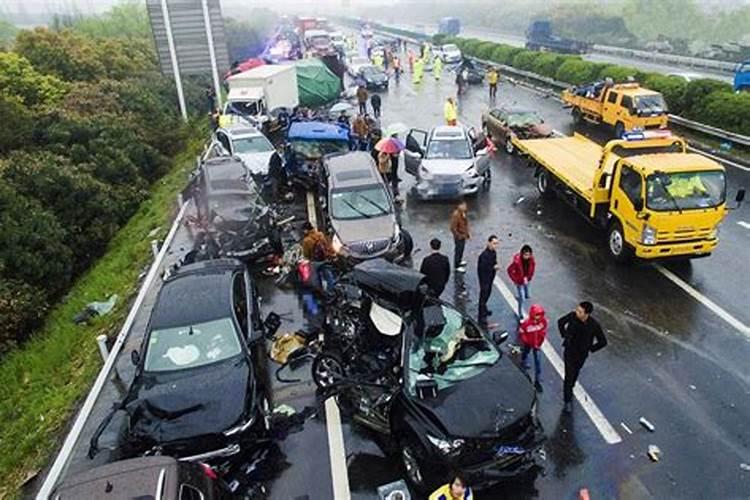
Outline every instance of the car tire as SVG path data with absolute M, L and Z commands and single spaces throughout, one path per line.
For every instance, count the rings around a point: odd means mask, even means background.
M 537 176 L 537 188 L 542 198 L 549 199 L 553 197 L 554 193 L 551 185 L 552 181 L 549 174 L 545 169 L 541 168 Z
M 410 258 L 414 248 L 413 238 L 409 232 L 401 228 L 401 240 L 400 244 L 401 248 L 400 254 L 404 260 Z
M 614 260 L 619 263 L 627 263 L 631 261 L 633 256 L 632 250 L 625 241 L 623 229 L 621 224 L 617 219 L 611 223 L 607 232 L 607 249 Z
M 621 139 L 623 134 L 624 134 L 625 130 L 624 124 L 621 122 L 617 122 L 614 128 L 614 133 L 615 139 Z
M 505 150 L 508 155 L 513 155 L 515 152 L 515 147 L 510 136 L 506 136 L 504 147 Z
M 317 387 L 323 389 L 331 388 L 337 384 L 339 379 L 343 378 L 345 374 L 343 364 L 337 356 L 329 353 L 321 353 L 314 359 L 311 370 L 313 380 Z

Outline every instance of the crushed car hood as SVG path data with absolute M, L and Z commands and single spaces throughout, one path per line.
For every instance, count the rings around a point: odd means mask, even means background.
M 541 123 L 533 125 L 526 127 L 513 127 L 513 131 L 517 133 L 520 137 L 525 138 L 540 138 L 547 137 L 551 136 L 553 131 L 551 126 L 545 123 Z
M 526 376 L 504 355 L 495 365 L 476 376 L 462 381 L 440 391 L 435 399 L 422 399 L 412 398 L 413 402 L 425 411 L 432 413 L 448 435 L 453 437 L 476 438 L 493 437 L 503 435 L 503 430 L 528 414 L 535 399 L 534 389 Z
M 248 170 L 254 175 L 266 175 L 268 172 L 270 158 L 274 152 L 251 153 L 239 153 L 235 155 L 240 158 Z
M 163 444 L 210 434 L 218 434 L 238 423 L 244 416 L 248 391 L 250 390 L 250 366 L 244 356 L 201 368 L 192 369 L 189 374 L 144 375 L 137 389 L 137 397 L 126 406 L 130 419 L 130 440 L 141 441 L 146 443 Z
M 377 240 L 392 239 L 394 235 L 395 216 L 391 214 L 375 217 L 368 219 L 344 220 L 332 220 L 333 228 L 337 235 L 344 245 L 366 240 Z

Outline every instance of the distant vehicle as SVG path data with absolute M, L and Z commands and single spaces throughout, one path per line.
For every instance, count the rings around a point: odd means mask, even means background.
M 190 461 L 235 455 L 268 431 L 271 405 L 264 389 L 265 373 L 264 335 L 256 289 L 245 265 L 234 259 L 216 259 L 183 266 L 165 280 L 157 296 L 140 348 L 131 352 L 131 358 L 136 367 L 134 379 L 125 398 L 101 424 L 91 441 L 89 455 L 93 457 L 98 450 L 98 437 L 116 412 L 125 412 L 125 426 L 119 447 L 125 457 L 153 454 L 163 454 Z
M 105 498 L 112 500 L 141 499 L 182 500 L 192 499 L 219 500 L 228 500 L 234 497 L 229 490 L 217 477 L 215 472 L 206 464 L 180 461 L 168 456 L 150 456 L 118 461 L 100 466 L 68 478 L 55 489 L 51 497 L 56 500 L 71 500 Z
M 260 127 L 270 119 L 269 113 L 280 108 L 291 110 L 299 105 L 299 94 L 296 70 L 293 65 L 270 65 L 266 64 L 231 76 L 226 80 L 229 90 L 223 112 L 227 114 L 237 114 L 247 119 L 255 125 Z
M 375 90 L 384 90 L 388 88 L 389 84 L 389 80 L 387 74 L 381 69 L 373 65 L 370 65 L 361 67 L 356 78 L 363 81 L 368 89 Z
M 459 48 L 454 44 L 446 44 L 441 46 L 437 46 L 433 48 L 433 54 L 441 58 L 445 63 L 450 64 L 454 64 L 462 62 L 462 54 Z
M 369 58 L 365 56 L 361 56 L 357 55 L 349 59 L 347 67 L 349 73 L 353 76 L 358 75 L 361 69 L 372 64 Z
M 328 32 L 320 29 L 306 31 L 304 35 L 304 42 L 308 51 L 317 56 L 329 55 L 333 50 L 331 38 Z
M 332 46 L 339 52 L 343 54 L 346 48 L 346 42 L 343 34 L 339 32 L 335 31 L 329 33 L 330 38 Z
M 460 33 L 461 29 L 461 24 L 458 18 L 452 17 L 444 17 L 439 20 L 438 29 L 438 34 L 450 35 L 451 36 L 456 36 Z
M 450 199 L 477 194 L 481 188 L 488 189 L 491 181 L 490 161 L 484 149 L 476 153 L 473 142 L 473 129 L 468 130 L 461 126 L 437 126 L 429 132 L 412 128 L 407 137 L 406 142 L 405 163 L 406 171 L 415 176 L 417 181 L 412 192 L 419 199 Z
M 750 60 L 748 60 L 738 65 L 735 71 L 733 87 L 735 92 L 750 91 Z
M 562 92 L 562 99 L 565 104 L 572 108 L 573 123 L 578 124 L 585 120 L 590 123 L 612 127 L 615 138 L 620 138 L 625 132 L 637 129 L 641 130 L 666 128 L 668 123 L 668 111 L 666 103 L 661 93 L 641 87 L 638 83 L 607 84 L 607 82 L 596 82 L 588 85 L 567 89 Z
M 529 139 L 550 137 L 553 133 L 552 129 L 535 110 L 515 107 L 499 107 L 490 110 L 482 115 L 482 125 L 488 137 L 497 145 L 502 145 L 508 154 L 513 154 L 516 149 L 516 141 L 520 139 Z
M 248 123 L 241 120 L 237 120 L 216 130 L 213 135 L 213 141 L 209 148 L 218 148 L 217 156 L 226 155 L 237 156 L 242 162 L 252 175 L 264 175 L 268 174 L 269 160 L 275 150 L 271 143 L 259 130 Z
M 539 20 L 532 22 L 526 32 L 526 48 L 532 50 L 548 50 L 561 53 L 582 54 L 587 52 L 590 47 L 588 43 L 576 40 L 568 39 L 553 35 L 551 22 L 546 20 Z
M 462 63 L 456 67 L 455 71 L 461 71 L 466 70 L 468 78 L 468 83 L 474 85 L 482 84 L 485 77 L 486 73 L 482 68 L 470 59 L 463 59 Z
M 329 155 L 324 158 L 325 207 L 326 217 L 334 248 L 340 255 L 358 261 L 380 257 L 384 257 L 390 260 L 409 257 L 414 245 L 408 232 L 402 229 L 395 215 L 392 196 L 371 155 L 365 152 L 352 152 L 341 154 Z

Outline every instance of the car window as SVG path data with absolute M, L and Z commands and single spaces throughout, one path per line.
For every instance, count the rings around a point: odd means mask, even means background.
M 236 138 L 233 142 L 234 148 L 234 153 L 238 154 L 249 153 L 259 153 L 272 152 L 274 149 L 271 143 L 264 136 L 257 136 L 253 137 Z
M 621 100 L 621 106 L 627 110 L 631 110 L 633 106 L 633 102 L 631 96 L 624 95 Z
M 234 322 L 231 318 L 223 318 L 215 320 L 183 326 L 153 330 L 149 337 L 144 367 L 145 372 L 159 372 L 189 369 L 215 363 L 235 356 L 241 353 L 241 348 Z
M 230 152 L 232 151 L 230 143 L 228 138 L 226 134 L 222 132 L 218 132 L 217 134 L 217 138 L 226 151 Z
M 617 101 L 618 95 L 616 92 L 610 92 L 607 99 L 609 103 L 614 103 Z
M 179 499 L 182 500 L 204 500 L 204 494 L 196 488 L 190 485 L 186 484 L 181 484 L 180 488 Z
M 333 219 L 340 220 L 346 220 L 365 219 L 389 214 L 393 212 L 391 202 L 382 185 L 375 185 L 363 189 L 349 190 L 336 190 L 331 193 L 331 215 Z
M 435 380 L 438 392 L 480 374 L 493 365 L 501 358 L 496 348 L 473 323 L 464 318 L 460 312 L 445 304 L 433 302 L 422 309 L 421 315 L 413 319 L 409 349 L 407 389 L 412 396 L 416 395 L 416 385 L 418 381 Z
M 429 143 L 426 155 L 426 159 L 472 159 L 472 153 L 466 140 L 462 138 L 461 139 L 449 140 L 434 140 Z
M 233 290 L 233 302 L 234 312 L 237 320 L 243 333 L 247 336 L 249 332 L 248 329 L 247 292 L 243 273 L 239 273 L 234 277 Z
M 536 112 L 532 111 L 522 111 L 509 114 L 507 118 L 507 122 L 509 126 L 514 127 L 526 127 L 539 124 L 543 121 L 540 116 Z
M 622 166 L 621 170 L 619 186 L 634 206 L 641 198 L 642 184 L 642 178 L 640 174 L 627 166 Z

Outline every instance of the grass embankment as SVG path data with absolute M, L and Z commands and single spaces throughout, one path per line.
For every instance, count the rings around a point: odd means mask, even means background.
M 19 490 L 24 481 L 43 468 L 50 459 L 79 401 L 85 396 L 102 364 L 95 341 L 98 335 L 116 336 L 128 312 L 129 305 L 138 288 L 137 276 L 152 259 L 149 233 L 158 227 L 156 238 L 165 238 L 176 206 L 176 195 L 185 187 L 187 174 L 194 166 L 194 162 L 207 132 L 198 126 L 189 130 L 188 148 L 174 160 L 171 171 L 151 187 L 151 196 L 110 242 L 107 252 L 79 279 L 64 300 L 52 309 L 42 329 L 34 334 L 30 342 L 10 353 L 0 363 L 0 475 L 3 479 L 0 489 L 0 498 L 19 496 Z M 97 318 L 88 325 L 75 325 L 71 319 L 91 301 L 104 300 L 115 292 L 120 298 L 114 310 L 108 315 Z

